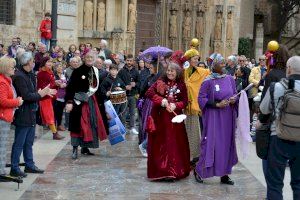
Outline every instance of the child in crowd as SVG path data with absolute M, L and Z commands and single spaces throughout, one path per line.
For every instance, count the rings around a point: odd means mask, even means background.
M 118 77 L 117 76 L 118 72 L 118 68 L 115 64 L 111 64 L 109 68 L 109 74 L 103 81 L 100 87 L 101 93 L 101 94 L 106 100 L 110 100 L 110 95 L 113 93 L 111 92 L 120 91 L 125 91 L 125 83 Z M 126 103 L 122 103 L 118 104 L 114 104 L 114 106 L 115 110 L 123 124 L 124 124 L 124 119 L 123 115 L 126 108 Z

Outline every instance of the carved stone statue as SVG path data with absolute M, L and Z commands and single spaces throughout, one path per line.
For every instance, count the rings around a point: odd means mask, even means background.
M 84 30 L 92 30 L 93 24 L 93 5 L 92 1 L 88 0 L 86 2 L 85 0 L 84 7 Z
M 233 40 L 233 29 L 232 16 L 232 12 L 228 12 L 227 19 L 227 25 L 226 36 L 226 40 Z
M 97 30 L 101 32 L 103 32 L 105 30 L 106 14 L 106 8 L 105 3 L 101 1 L 101 2 L 98 3 L 98 17 Z
M 195 29 L 196 33 L 196 38 L 203 39 L 204 35 L 204 25 L 205 27 L 204 20 L 204 12 L 200 11 L 201 12 L 197 12 L 196 24 L 194 25 L 196 26 L 195 28 L 196 30 Z
M 222 14 L 221 12 L 217 12 L 216 18 L 216 22 L 214 30 L 214 40 L 221 40 L 222 38 Z
M 176 11 L 171 11 L 170 21 L 169 36 L 171 38 L 177 38 L 177 18 Z
M 128 12 L 128 28 L 127 28 L 129 32 L 134 32 L 135 30 L 135 28 L 137 20 L 137 14 L 136 7 L 134 1 L 131 1 L 130 5 L 129 3 Z
M 186 15 L 184 19 L 183 30 L 183 37 L 185 38 L 189 38 L 191 35 L 192 19 L 190 13 L 190 11 L 188 11 L 187 10 Z

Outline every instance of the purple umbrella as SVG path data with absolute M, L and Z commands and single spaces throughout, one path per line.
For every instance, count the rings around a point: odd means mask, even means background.
M 166 54 L 174 52 L 170 49 L 165 47 L 158 46 L 154 46 L 156 47 L 151 47 L 145 50 L 141 55 L 141 57 L 148 59 L 156 59 L 161 56 L 165 56 Z

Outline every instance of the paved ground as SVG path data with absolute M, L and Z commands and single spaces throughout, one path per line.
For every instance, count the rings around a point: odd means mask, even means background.
M 197 184 L 192 174 L 186 179 L 172 183 L 158 182 L 151 182 L 146 179 L 146 159 L 141 157 L 137 147 L 137 138 L 134 136 L 129 136 L 128 141 L 124 143 L 111 147 L 107 142 L 102 143 L 101 148 L 95 151 L 96 155 L 92 157 L 82 156 L 74 162 L 70 157 L 71 148 L 68 144 L 62 150 L 48 166 L 45 174 L 38 176 L 34 183 L 25 192 L 20 199 L 24 200 L 43 199 L 116 199 L 160 199 L 170 199 L 174 200 L 181 199 L 197 199 L 206 200 L 215 199 L 226 200 L 241 199 L 254 200 L 263 199 L 265 192 L 265 188 L 242 164 L 238 164 L 235 168 L 231 177 L 236 182 L 235 186 L 220 185 L 218 177 L 206 181 L 205 184 Z

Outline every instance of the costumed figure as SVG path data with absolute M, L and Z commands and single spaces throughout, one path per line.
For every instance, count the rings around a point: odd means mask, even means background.
M 232 173 L 232 167 L 237 164 L 238 160 L 235 142 L 236 122 L 237 112 L 237 104 L 235 99 L 233 96 L 237 94 L 233 77 L 224 73 L 225 61 L 223 57 L 218 57 L 213 60 L 212 67 L 213 73 L 205 79 L 200 88 L 198 100 L 202 113 L 203 129 L 202 133 L 200 157 L 194 172 L 196 181 L 202 183 L 203 179 L 215 176 L 221 177 L 221 183 L 232 185 L 235 183 L 227 176 Z
M 200 58 L 199 53 L 194 47 L 198 44 L 192 41 L 191 49 L 186 52 L 184 56 L 188 61 L 189 67 L 185 69 L 184 76 L 185 83 L 187 88 L 188 98 L 188 104 L 184 112 L 187 116 L 186 123 L 186 128 L 188 136 L 190 148 L 191 157 L 189 158 L 193 161 L 190 163 L 194 166 L 198 160 L 199 156 L 199 143 L 201 136 L 201 127 L 200 122 L 202 113 L 198 103 L 198 96 L 201 85 L 204 80 L 210 73 L 209 69 L 205 69 L 197 66 Z
M 95 93 L 98 89 L 99 85 L 99 72 L 97 68 L 93 66 L 95 60 L 95 56 L 92 52 L 88 52 L 85 56 L 84 60 L 84 64 L 78 68 L 76 68 L 73 72 L 68 85 L 66 89 L 66 93 L 65 100 L 67 102 L 66 109 L 67 112 L 70 112 L 69 125 L 69 130 L 71 134 L 71 144 L 73 147 L 73 151 L 72 158 L 77 160 L 78 152 L 78 146 L 81 146 L 81 154 L 94 155 L 90 152 L 88 148 L 99 148 L 99 139 L 101 141 L 106 139 L 107 135 L 102 118 L 98 105 Z
M 171 121 L 175 114 L 182 114 L 182 110 L 187 106 L 187 92 L 182 76 L 182 70 L 176 63 L 170 63 L 165 74 L 156 82 L 152 85 L 146 93 L 146 97 L 151 99 L 153 103 L 152 111 L 147 123 L 148 139 L 148 161 L 147 166 L 148 178 L 151 180 L 172 180 L 184 178 L 188 176 L 190 171 L 189 154 L 189 148 L 187 136 L 184 123 L 172 123 Z
M 146 130 L 147 120 L 151 113 L 152 107 L 152 103 L 151 99 L 146 97 L 145 94 L 150 87 L 157 81 L 160 76 L 161 75 L 157 73 L 157 60 L 155 60 L 150 63 L 149 68 L 150 74 L 147 78 L 143 85 L 141 85 L 139 98 L 137 105 L 140 115 L 139 137 L 139 139 L 140 143 L 139 148 L 141 152 L 144 157 L 147 157 L 147 143 L 148 143 Z
M 40 114 L 43 126 L 44 125 L 48 125 L 51 131 L 52 131 L 54 141 L 55 140 L 60 140 L 64 138 L 63 136 L 59 135 L 59 134 L 56 127 L 53 103 L 53 99 L 57 98 L 54 96 L 44 96 L 39 102 Z M 55 82 L 55 77 L 53 71 L 52 72 L 53 63 L 50 59 L 50 57 L 45 57 L 42 59 L 41 66 L 42 66 L 39 71 L 37 75 L 37 86 L 38 90 L 41 90 L 48 86 L 52 89 L 58 89 Z

